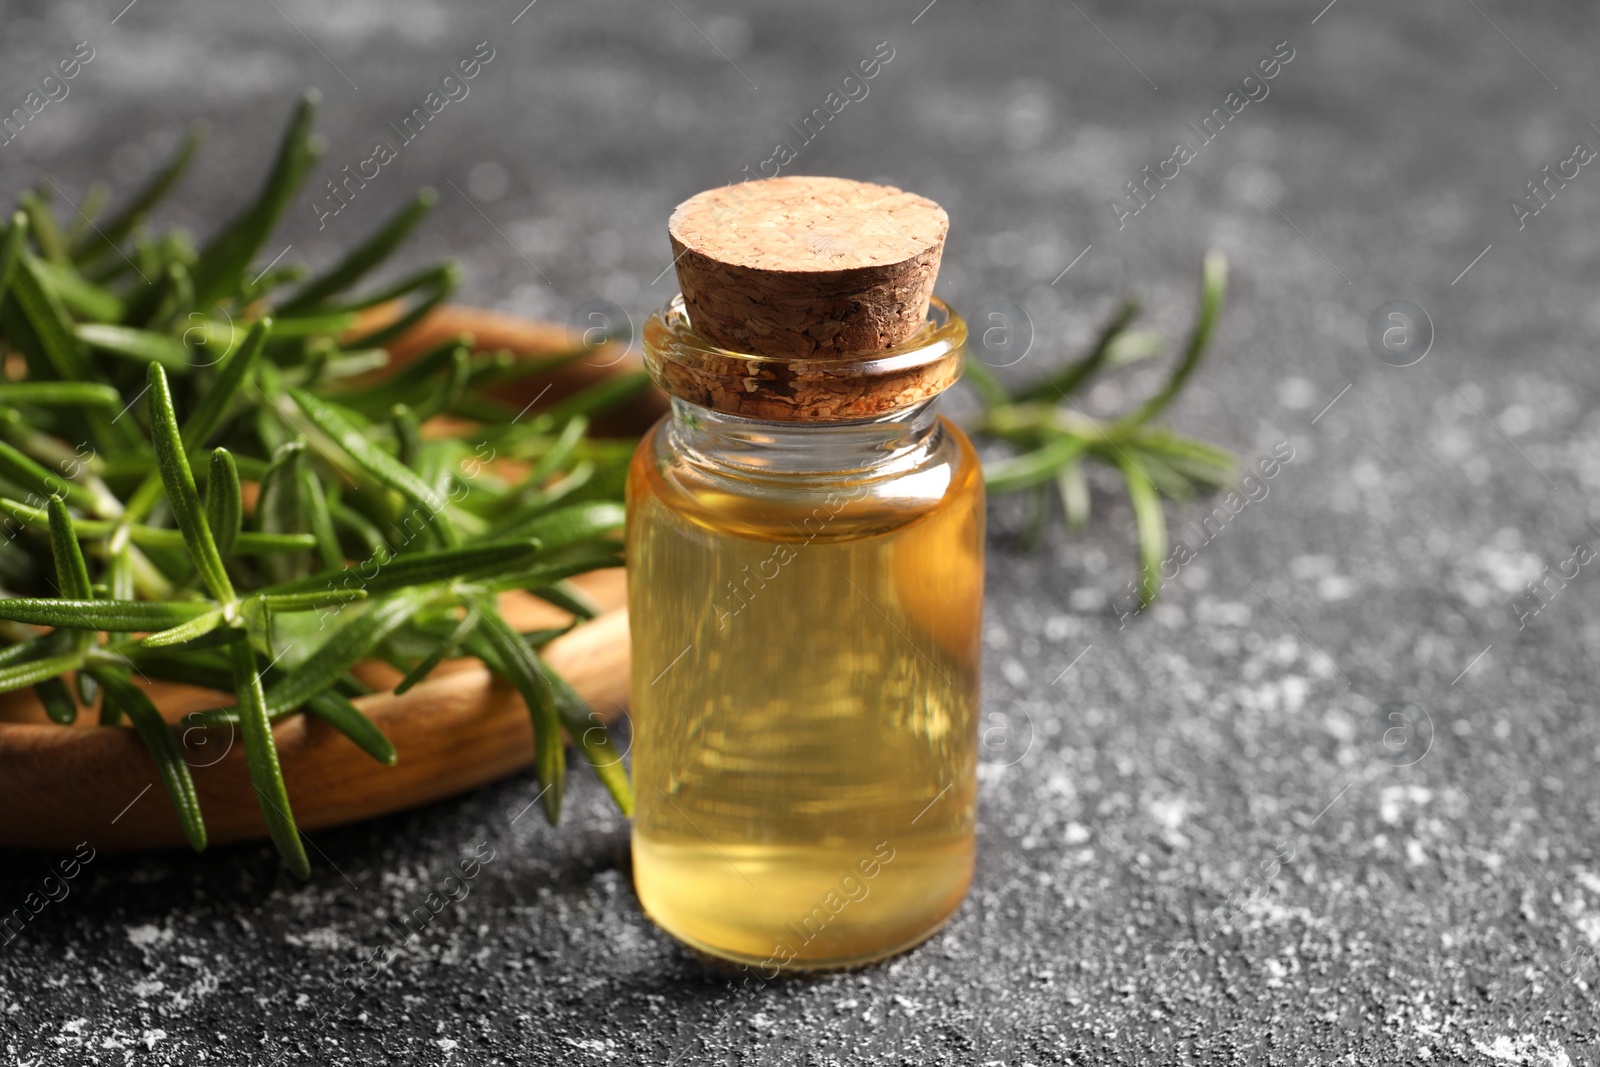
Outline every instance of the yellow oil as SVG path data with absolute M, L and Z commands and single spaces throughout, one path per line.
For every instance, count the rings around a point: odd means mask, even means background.
M 647 914 L 668 932 L 698 949 L 775 974 L 781 970 L 850 966 L 890 955 L 926 938 L 955 910 L 972 879 L 974 845 L 984 492 L 978 462 L 961 431 L 945 423 L 949 459 L 920 474 L 916 491 L 884 494 L 842 480 L 825 502 L 745 497 L 707 483 L 644 440 L 629 474 L 628 548 L 633 661 L 633 771 L 638 802 L 632 844 L 637 892 Z

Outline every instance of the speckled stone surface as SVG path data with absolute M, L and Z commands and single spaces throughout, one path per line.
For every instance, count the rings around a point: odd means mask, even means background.
M 296 91 L 321 87 L 328 149 L 316 183 L 360 162 L 482 40 L 494 57 L 337 216 L 300 199 L 280 242 L 322 264 L 423 182 L 441 189 L 441 206 L 408 256 L 460 255 L 468 300 L 559 319 L 596 300 L 640 316 L 669 296 L 667 215 L 683 197 L 794 152 L 783 173 L 833 173 L 912 188 L 944 204 L 953 222 L 939 292 L 974 317 L 1020 304 L 1035 336 L 1014 380 L 1067 357 L 1129 286 L 1170 334 L 1186 322 L 1201 250 L 1220 246 L 1232 259 L 1232 300 L 1214 356 L 1170 419 L 1256 459 L 1293 450 L 1251 502 L 1194 532 L 1215 501 L 1175 510 L 1174 534 L 1195 549 L 1151 612 L 1119 620 L 1131 571 L 1131 514 L 1106 482 L 1086 538 L 1054 530 L 1036 553 L 1020 548 L 1021 505 L 993 507 L 979 878 L 949 928 L 903 958 L 853 974 L 777 981 L 743 996 L 644 921 L 630 892 L 626 828 L 581 774 L 560 830 L 518 816 L 536 793 L 527 777 L 392 819 L 316 834 L 312 880 L 295 882 L 264 847 L 94 858 L 21 933 L 0 946 L 0 1061 L 23 1064 L 1595 1063 L 1600 972 L 1600 721 L 1595 714 L 1600 572 L 1574 563 L 1534 601 L 1524 587 L 1600 539 L 1598 176 L 1571 160 L 1575 142 L 1600 145 L 1593 5 L 1320 0 L 1110 4 L 832 3 L 349 3 L 7 3 L 0 43 L 0 111 L 9 112 L 82 39 L 95 57 L 0 153 L 4 199 L 48 173 L 76 201 L 92 176 L 136 182 L 194 116 L 212 122 L 211 148 L 164 218 L 203 232 L 253 188 Z M 1437 336 L 1420 364 L 1392 367 L 1368 351 L 1368 317 L 1394 299 L 1426 308 Z M 409 939 L 392 932 L 461 859 L 493 852 L 466 895 Z M 61 857 L 0 854 L 0 909 L 19 907 Z M 1129 369 L 1086 399 L 1104 413 L 1153 388 L 1156 367 Z M 836 90 L 853 98 L 805 144 L 793 127 Z M 862 93 L 843 79 L 886 40 L 893 52 Z M 1556 176 L 1520 212 L 1508 206 L 1548 164 Z M 1229 119 L 1208 144 L 1191 129 L 1217 108 Z M 1243 79 L 1280 53 L 1271 81 Z

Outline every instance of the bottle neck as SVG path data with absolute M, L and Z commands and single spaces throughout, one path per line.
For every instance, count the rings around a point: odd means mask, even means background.
M 668 447 L 690 462 L 710 473 L 756 481 L 826 479 L 844 475 L 883 477 L 918 468 L 942 442 L 937 396 L 873 419 L 845 422 L 811 423 L 748 418 L 710 409 L 676 397 L 672 398 L 672 414 L 665 427 Z
M 644 362 L 653 380 L 667 395 L 761 424 L 792 423 L 809 426 L 870 423 L 907 410 L 937 396 L 959 379 L 967 338 L 965 322 L 937 297 L 931 299 L 924 327 L 902 345 L 840 358 L 816 358 L 814 354 L 742 353 L 720 348 L 694 331 L 681 293 L 646 321 L 643 333 Z

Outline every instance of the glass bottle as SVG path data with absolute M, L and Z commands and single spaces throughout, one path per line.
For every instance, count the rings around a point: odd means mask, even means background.
M 681 296 L 648 320 L 644 338 L 647 366 L 672 399 L 672 411 L 641 442 L 629 473 L 627 546 L 632 659 L 633 772 L 638 803 L 631 845 L 641 905 L 657 924 L 692 947 L 775 975 L 781 970 L 852 966 L 893 954 L 925 939 L 953 912 L 965 894 L 973 871 L 985 497 L 978 460 L 961 430 L 937 414 L 938 394 L 958 377 L 967 333 L 962 320 L 934 298 L 919 329 L 892 348 L 850 358 L 800 361 L 721 349 L 698 332 Z M 868 417 L 848 404 L 829 406 L 830 418 L 764 418 L 718 409 L 776 379 L 792 394 L 797 380 L 826 395 L 881 399 Z

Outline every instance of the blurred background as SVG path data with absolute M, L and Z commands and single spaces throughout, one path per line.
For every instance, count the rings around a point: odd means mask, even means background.
M 1148 322 L 1176 337 L 1188 324 L 1203 250 L 1228 254 L 1232 292 L 1212 356 L 1169 416 L 1174 427 L 1258 458 L 1293 456 L 1139 617 L 1118 617 L 1137 567 L 1131 515 L 1113 481 L 1099 486 L 1089 532 L 1022 546 L 1022 504 L 997 500 L 991 517 L 980 876 L 952 926 L 907 957 L 854 974 L 781 981 L 744 994 L 649 926 L 630 896 L 626 831 L 585 778 L 562 829 L 506 821 L 534 792 L 525 778 L 405 816 L 315 835 L 325 858 L 308 885 L 292 881 L 265 847 L 95 859 L 69 898 L 0 951 L 0 1042 L 17 1062 L 270 1063 L 313 1056 L 350 1062 L 537 1063 L 1593 1062 L 1600 936 L 1599 735 L 1593 710 L 1600 579 L 1567 562 L 1600 539 L 1597 198 L 1600 101 L 1592 5 L 1479 0 L 1133 3 L 728 3 L 718 0 L 494 2 L 7 2 L 0 51 L 0 199 L 52 179 L 72 203 L 98 178 L 124 193 L 148 176 L 196 119 L 212 129 L 201 161 L 160 217 L 204 237 L 254 193 L 299 93 L 319 89 L 327 151 L 276 240 L 289 258 L 326 266 L 424 184 L 439 189 L 439 206 L 390 269 L 457 256 L 464 301 L 565 323 L 600 307 L 638 323 L 673 294 L 666 217 L 693 192 L 764 173 L 832 174 L 896 185 L 933 197 L 953 219 L 938 291 L 967 313 L 1007 312 L 1012 347 L 975 353 L 1009 381 L 1028 379 L 1079 351 L 1125 293 L 1143 296 Z M 483 879 L 345 1009 L 325 1011 L 329 990 L 463 852 L 488 839 L 498 850 Z M 1111 377 L 1085 398 L 1090 413 L 1115 413 L 1158 386 L 1165 360 Z M 0 857 L 4 908 L 33 888 L 52 857 Z M 393 155 L 339 201 L 328 190 L 382 145 Z M 835 92 L 848 101 L 807 137 L 803 122 Z M 1214 506 L 1168 509 L 1176 534 Z M 1385 344 L 1396 310 L 1413 341 Z M 78 74 L 40 89 L 71 58 Z

